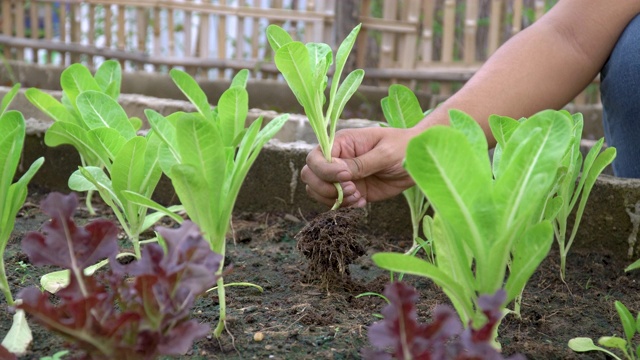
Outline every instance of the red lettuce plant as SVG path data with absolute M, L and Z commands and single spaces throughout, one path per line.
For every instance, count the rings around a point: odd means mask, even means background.
M 211 251 L 207 242 L 203 240 L 197 226 L 186 220 L 179 229 L 156 228 L 166 243 L 166 252 L 157 243 L 144 246 L 141 259 L 123 266 L 115 259 L 118 252 L 117 239 L 118 229 L 114 223 L 106 220 L 96 220 L 83 227 L 75 224 L 72 217 L 77 204 L 77 196 L 52 193 L 41 203 L 41 209 L 52 218 L 43 227 L 43 233 L 29 232 L 23 240 L 22 247 L 34 265 L 56 265 L 70 270 L 70 281 L 68 286 L 57 293 L 58 305 L 51 303 L 49 295 L 34 287 L 23 290 L 19 295 L 23 302 L 18 306 L 49 328 L 62 335 L 83 352 L 83 358 L 96 359 L 152 359 L 161 355 L 179 355 L 189 350 L 194 340 L 206 336 L 210 327 L 189 319 L 189 311 L 197 296 L 215 284 L 217 280 L 215 273 L 219 268 L 222 257 Z M 110 270 L 91 276 L 86 276 L 82 269 L 105 258 L 110 260 Z
M 396 282 L 388 285 L 385 289 L 384 294 L 390 303 L 382 311 L 384 319 L 371 325 L 368 330 L 369 341 L 374 348 L 367 348 L 362 351 L 363 359 L 374 360 L 400 359 L 407 360 L 519 360 L 525 358 L 520 354 L 505 358 L 491 345 L 495 328 L 502 317 L 501 308 L 506 296 L 504 289 L 491 296 L 484 295 L 479 297 L 478 303 L 487 319 L 486 323 L 479 329 L 474 329 L 470 326 L 464 329 L 459 318 L 451 307 L 444 305 L 437 306 L 433 313 L 433 321 L 429 324 L 418 324 L 415 305 L 418 299 L 418 294 L 414 288 L 401 282 Z

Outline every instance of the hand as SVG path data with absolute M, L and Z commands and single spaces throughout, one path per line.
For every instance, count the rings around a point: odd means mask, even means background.
M 351 206 L 362 207 L 368 202 L 380 201 L 399 194 L 404 190 L 415 184 L 403 167 L 407 143 L 417 132 L 411 129 L 377 128 L 359 128 L 357 129 L 347 129 L 337 132 L 332 151 L 332 163 L 327 162 L 318 146 L 307 155 L 307 165 L 301 170 L 301 179 L 306 185 L 306 191 L 311 197 L 320 202 L 330 206 L 334 204 L 337 197 L 337 191 L 333 183 L 339 182 L 343 188 L 344 196 L 342 206 L 347 207 Z

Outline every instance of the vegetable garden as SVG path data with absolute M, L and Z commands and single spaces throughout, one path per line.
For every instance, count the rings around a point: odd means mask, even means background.
M 246 123 L 248 112 L 247 70 L 239 71 L 219 99 L 210 99 L 190 75 L 174 68 L 170 77 L 195 110 L 165 114 L 147 108 L 144 119 L 129 116 L 119 102 L 122 75 L 119 63 L 107 60 L 93 73 L 78 63 L 67 68 L 60 76 L 61 98 L 33 87 L 23 92 L 29 102 L 53 120 L 42 139 L 48 147 L 67 146 L 79 155 L 80 165 L 68 178 L 69 196 L 27 185 L 47 160 L 21 163 L 26 129 L 24 116 L 9 106 L 20 90 L 18 84 L 3 98 L 0 109 L 0 196 L 1 212 L 0 244 L 4 254 L 0 279 L 6 304 L 1 327 L 5 332 L 3 357 L 129 359 L 181 356 L 188 358 L 332 358 L 405 359 L 596 358 L 605 352 L 622 359 L 640 358 L 638 300 L 640 264 L 616 253 L 605 244 L 591 248 L 580 246 L 580 223 L 589 222 L 588 199 L 602 171 L 615 157 L 615 148 L 604 148 L 602 139 L 584 153 L 580 150 L 584 121 L 580 114 L 547 110 L 522 120 L 493 115 L 489 123 L 499 145 L 490 153 L 483 131 L 471 117 L 459 111 L 450 112 L 450 127 L 433 127 L 411 141 L 404 165 L 417 184 L 404 193 L 410 214 L 406 233 L 379 233 L 364 209 L 332 210 L 323 213 L 233 212 L 241 188 L 263 148 L 287 122 L 288 114 Z M 358 69 L 342 77 L 342 70 L 359 31 L 357 26 L 334 53 L 327 44 L 297 42 L 275 25 L 266 30 L 277 66 L 302 107 L 324 153 L 329 155 L 339 117 L 365 75 Z M 390 127 L 411 127 L 425 115 L 414 93 L 403 85 L 392 85 L 381 106 Z M 163 177 L 170 182 L 176 205 L 158 201 L 154 194 Z M 630 236 L 630 256 L 636 255 Z M 20 165 L 23 175 L 15 176 Z

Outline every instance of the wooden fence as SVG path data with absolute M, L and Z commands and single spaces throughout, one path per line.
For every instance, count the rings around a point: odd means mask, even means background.
M 368 83 L 404 82 L 417 89 L 448 94 L 473 74 L 483 61 L 505 41 L 540 17 L 556 0 L 296 0 L 0 0 L 0 45 L 5 58 L 65 66 L 78 61 L 95 66 L 106 58 L 119 59 L 127 70 L 165 71 L 177 65 L 198 76 L 223 78 L 242 68 L 250 69 L 254 78 L 275 78 L 277 74 L 264 30 L 270 24 L 281 25 L 300 41 L 323 41 L 335 46 L 359 22 L 363 24 L 350 66 L 365 68 Z

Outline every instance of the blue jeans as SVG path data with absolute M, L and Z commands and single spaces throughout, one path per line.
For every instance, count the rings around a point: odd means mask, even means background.
M 620 37 L 611 54 L 601 71 L 601 96 L 603 107 L 603 122 L 606 142 L 610 146 L 614 146 L 617 150 L 617 156 L 612 165 L 615 176 L 630 178 L 640 178 L 640 15 L 637 15 L 628 25 Z

